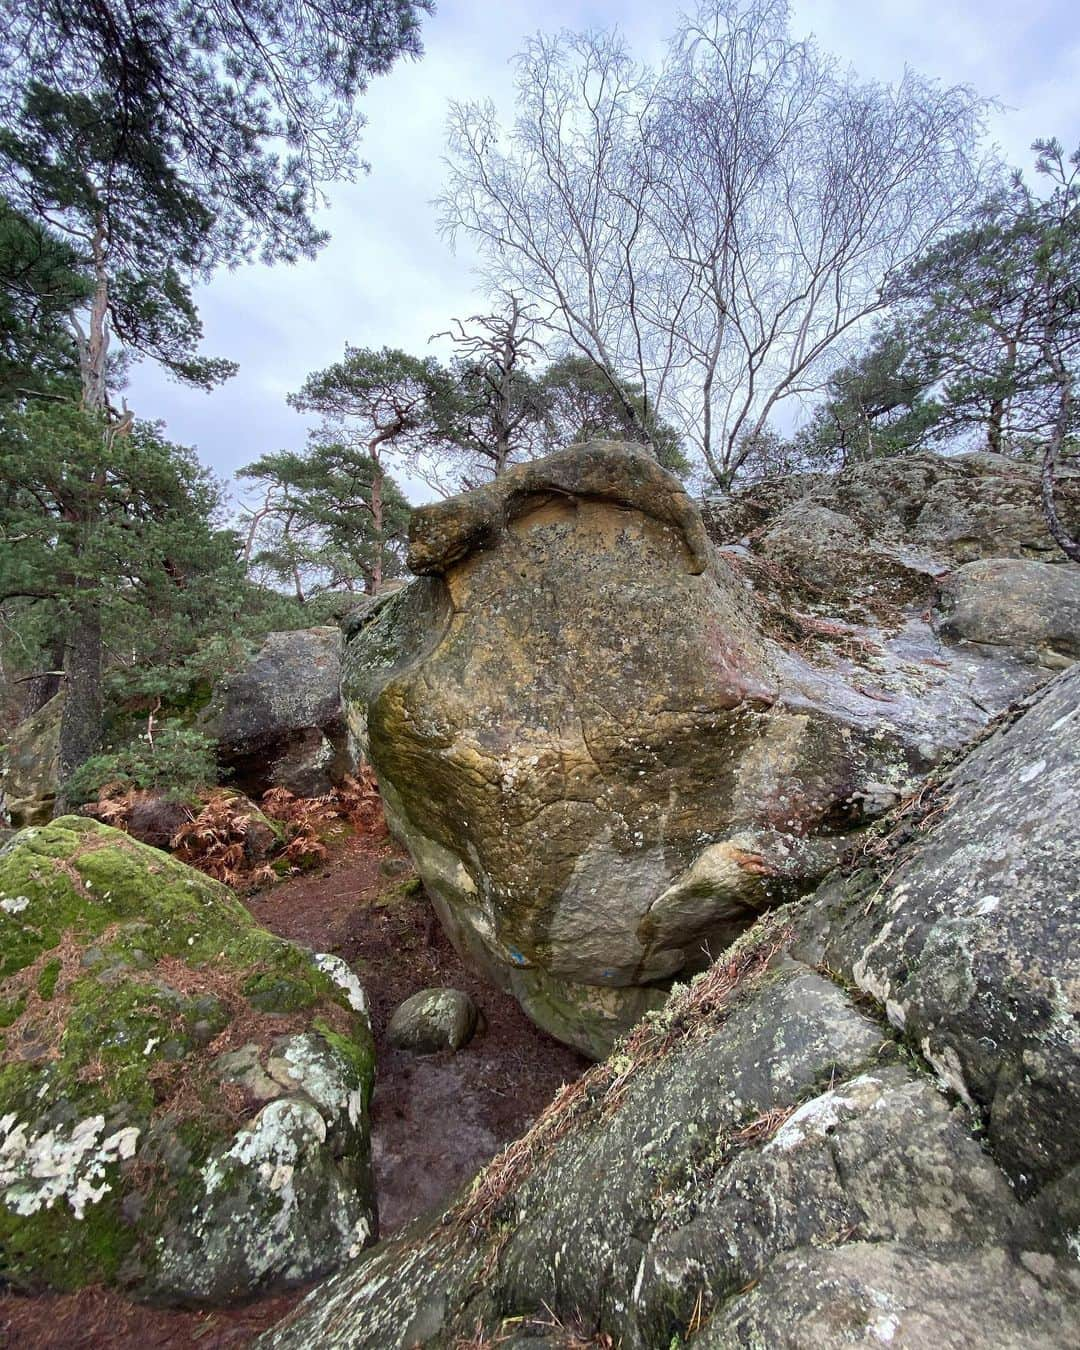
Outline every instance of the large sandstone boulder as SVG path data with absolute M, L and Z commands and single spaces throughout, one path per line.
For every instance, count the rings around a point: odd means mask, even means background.
M 62 817 L 50 825 L 22 830 L 0 852 L 0 1277 L 20 1289 L 118 1283 L 152 1299 L 219 1303 L 309 1279 L 338 1267 L 375 1236 L 376 1216 L 370 1162 L 368 1106 L 374 1073 L 373 1044 L 361 988 L 338 957 L 312 955 L 261 930 L 226 888 L 121 832 L 80 817 Z
M 535 1020 L 589 1053 L 603 1053 L 619 1030 L 665 996 L 657 985 L 745 926 L 754 914 L 800 884 L 801 839 L 856 787 L 854 757 L 838 730 L 806 712 L 778 708 L 776 672 L 738 578 L 713 558 L 699 517 L 676 482 L 646 455 L 602 442 L 514 469 L 490 488 L 414 513 L 409 564 L 423 577 L 373 612 L 348 645 L 344 686 L 354 729 L 376 769 L 393 828 L 407 842 L 443 923 L 461 950 L 517 996 Z
M 0 820 L 5 815 L 15 828 L 47 822 L 52 816 L 58 789 L 59 768 L 58 755 L 59 733 L 64 701 L 62 693 L 56 695 L 14 729 L 0 756 Z
M 257 654 L 243 668 L 224 677 L 212 694 L 210 702 L 200 720 L 201 729 L 218 741 L 219 760 L 230 772 L 229 783 L 255 796 L 273 787 L 283 787 L 301 796 L 323 796 L 354 767 L 346 736 L 340 696 L 342 638 L 338 628 L 318 627 L 268 634 Z
M 908 1350 L 1026 1346 L 1063 1349 L 1080 1339 L 1080 1274 L 1075 1261 L 1080 1123 L 1080 670 L 1072 669 L 884 824 L 854 869 L 800 902 L 764 917 L 733 949 L 633 1032 L 612 1057 L 562 1093 L 528 1133 L 491 1164 L 464 1196 L 316 1289 L 263 1344 L 276 1350 L 442 1346 L 465 1341 L 566 1347 L 593 1339 L 635 1350 L 678 1345 L 707 1348 L 893 1346 Z
M 810 591 L 868 575 L 869 618 L 860 629 L 804 613 L 798 621 L 825 645 L 783 640 L 779 605 L 753 593 L 749 555 L 717 554 L 682 487 L 648 456 L 622 444 L 593 442 L 514 469 L 484 489 L 413 513 L 409 562 L 420 579 L 357 618 L 346 646 L 343 685 L 352 731 L 376 769 L 392 828 L 409 846 L 439 916 L 459 949 L 551 1032 L 593 1056 L 605 1054 L 615 1036 L 663 998 L 671 978 L 700 968 L 766 909 L 807 889 L 833 865 L 849 838 L 1005 705 L 1049 676 L 1010 649 L 976 665 L 931 626 L 932 585 L 923 567 L 890 542 L 891 589 L 885 597 L 880 555 L 864 555 L 870 523 L 825 505 L 811 510 L 838 523 Z M 800 515 L 789 539 L 795 563 L 817 487 L 778 516 Z M 916 474 L 923 490 L 933 474 L 926 466 Z

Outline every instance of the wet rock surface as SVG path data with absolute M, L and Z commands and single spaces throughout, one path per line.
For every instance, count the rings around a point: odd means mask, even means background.
M 1032 470 L 983 455 L 950 462 L 922 455 L 766 491 L 710 518 L 714 549 L 699 512 L 655 461 L 622 445 L 593 442 L 513 470 L 488 488 L 415 512 L 410 557 L 419 580 L 358 616 L 348 635 L 342 682 L 351 731 L 377 772 L 393 830 L 408 845 L 441 920 L 458 949 L 548 1031 L 593 1057 L 605 1055 L 617 1035 L 664 1000 L 671 981 L 700 969 L 764 911 L 812 888 L 864 828 L 1012 701 L 1036 688 L 1069 660 L 1077 568 L 1052 564 Z M 978 627 L 960 593 L 982 595 L 997 624 L 993 643 L 967 637 Z M 977 565 L 963 563 L 997 547 L 1015 560 L 1008 580 L 999 566 L 982 591 Z M 724 537 L 748 513 L 758 521 L 742 544 Z
M 895 1345 L 909 1348 L 1073 1345 L 1080 1334 L 1080 1278 L 1072 1251 L 1080 1078 L 1077 1060 L 1080 818 L 1080 670 L 1061 675 L 920 794 L 883 820 L 854 868 L 804 900 L 765 916 L 719 961 L 639 1026 L 608 1060 L 562 1094 L 529 1133 L 492 1164 L 459 1202 L 407 1230 L 319 1288 L 261 1344 L 268 1346 L 442 1346 L 482 1335 L 525 1346 L 533 1333 L 560 1347 L 602 1333 L 624 1347 Z
M 342 636 L 337 628 L 316 628 L 268 634 L 257 654 L 239 670 L 225 677 L 215 688 L 199 726 L 217 741 L 219 760 L 230 773 L 228 783 L 256 796 L 271 788 L 282 787 L 300 796 L 321 796 L 342 780 L 355 764 L 348 747 L 340 696 Z
M 21 1289 L 73 1289 L 105 1282 L 157 1300 L 220 1303 L 307 1280 L 339 1266 L 376 1236 L 368 1115 L 374 1068 L 372 1039 L 361 986 L 339 957 L 309 953 L 262 930 L 224 886 L 118 831 L 80 817 L 66 817 L 16 834 L 0 852 L 0 1244 L 3 1280 Z

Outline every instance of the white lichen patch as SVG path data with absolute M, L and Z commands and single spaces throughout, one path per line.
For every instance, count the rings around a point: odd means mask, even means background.
M 127 1126 L 102 1138 L 105 1130 L 105 1118 L 99 1114 L 80 1121 L 67 1133 L 59 1128 L 31 1136 L 29 1124 L 19 1121 L 13 1112 L 0 1117 L 0 1196 L 6 1208 L 24 1217 L 52 1207 L 58 1199 L 66 1199 L 77 1220 L 84 1217 L 86 1206 L 98 1202 L 112 1189 L 107 1177 L 107 1168 L 134 1156 L 139 1129 Z
M 943 1087 L 954 1093 L 971 1109 L 975 1110 L 975 1103 L 967 1087 L 963 1073 L 963 1068 L 956 1050 L 951 1046 L 946 1046 L 936 1052 L 928 1036 L 922 1039 L 920 1046 L 924 1057 L 934 1070 Z
M 902 1031 L 906 1025 L 906 1010 L 901 1003 L 893 999 L 886 999 L 885 1004 L 885 1013 L 888 1021 L 895 1028 Z
M 159 1239 L 159 1261 L 163 1284 L 216 1297 L 218 1279 L 232 1283 L 238 1270 L 252 1287 L 275 1272 L 289 1280 L 339 1261 L 371 1239 L 372 1217 L 368 1199 L 339 1175 L 327 1146 L 327 1125 L 314 1103 L 296 1098 L 281 1098 L 267 1104 L 249 1126 L 237 1132 L 229 1147 L 202 1168 L 204 1195 L 175 1236 Z
M 337 985 L 345 994 L 350 1007 L 359 1014 L 367 1016 L 368 1008 L 365 992 L 357 976 L 340 957 L 329 953 L 317 953 L 313 959 L 317 968 Z
M 876 1340 L 883 1344 L 891 1344 L 900 1325 L 899 1320 L 895 1315 L 887 1314 L 878 1317 L 870 1324 L 869 1330 Z
M 0 898 L 0 909 L 2 909 L 7 913 L 12 915 L 21 913 L 28 907 L 30 902 L 29 897 L 22 895 L 17 896 Z
M 343 1126 L 346 1120 L 354 1128 L 361 1124 L 363 1112 L 363 1091 L 351 1082 L 347 1067 L 338 1055 L 320 1038 L 310 1033 L 290 1037 L 279 1053 L 268 1062 L 268 1072 L 280 1082 L 282 1077 L 274 1071 L 280 1060 L 288 1077 L 320 1110 L 327 1121 L 334 1125 Z
M 263 1187 L 278 1194 L 282 1203 L 274 1226 L 284 1232 L 295 1206 L 294 1177 L 298 1165 L 326 1141 L 326 1125 L 318 1111 L 309 1103 L 281 1098 L 264 1107 L 251 1126 L 238 1132 L 228 1150 L 210 1161 L 202 1170 L 206 1194 L 210 1196 L 229 1183 L 234 1184 L 236 1167 L 251 1171 Z
M 845 1112 L 855 1111 L 864 1106 L 882 1091 L 881 1081 L 869 1075 L 861 1075 L 843 1088 L 831 1090 L 803 1104 L 788 1118 L 769 1142 L 763 1148 L 763 1152 L 792 1151 L 814 1136 L 821 1136 L 841 1122 Z
M 367 1217 L 362 1217 L 355 1225 L 353 1231 L 353 1240 L 348 1250 L 349 1259 L 354 1259 L 370 1241 L 372 1234 L 371 1223 Z

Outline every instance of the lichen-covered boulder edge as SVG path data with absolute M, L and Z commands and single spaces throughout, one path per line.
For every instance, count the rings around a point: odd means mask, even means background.
M 143 1297 L 185 1302 L 221 1302 L 318 1276 L 340 1265 L 375 1237 L 376 1219 L 370 1159 L 368 1106 L 374 1074 L 373 1044 L 362 989 L 338 957 L 313 955 L 262 930 L 225 887 L 120 832 L 80 817 L 63 817 L 48 825 L 23 830 L 0 851 L 0 1278 L 20 1288 L 77 1288 L 90 1282 L 123 1285 Z
M 221 678 L 200 718 L 200 727 L 217 741 L 219 760 L 230 773 L 230 783 L 254 795 L 279 786 L 301 796 L 323 796 L 355 767 L 346 735 L 340 695 L 342 637 L 339 629 L 326 626 L 268 634 L 258 651 L 243 667 Z
M 15 828 L 47 822 L 52 816 L 58 789 L 59 774 L 58 751 L 60 723 L 65 699 L 62 693 L 53 697 L 36 712 L 13 729 L 8 743 L 0 754 L 0 824 L 6 817 Z
M 695 1350 L 840 1350 L 844 1347 L 1064 1350 L 1080 1341 L 1080 1270 L 1076 1262 L 1080 1152 L 1080 669 L 1072 668 L 880 827 L 855 869 L 826 883 L 813 896 L 766 915 L 724 957 L 639 1026 L 609 1060 L 564 1090 L 523 1139 L 511 1144 L 443 1214 L 423 1219 L 314 1291 L 261 1345 L 268 1350 L 387 1350 L 472 1343 L 567 1346 L 594 1340 L 632 1350 L 685 1345 Z
M 738 557 L 714 551 L 695 505 L 654 459 L 622 443 L 594 442 L 515 468 L 487 487 L 413 513 L 409 558 L 419 580 L 356 618 L 343 663 L 343 691 L 352 733 L 376 768 L 391 826 L 411 850 L 433 904 L 456 946 L 546 1029 L 596 1058 L 607 1052 L 615 1036 L 663 999 L 670 979 L 700 969 L 763 911 L 809 888 L 831 867 L 849 839 L 1011 700 L 1049 677 L 1050 671 L 1010 650 L 978 665 L 930 620 L 933 567 L 896 559 L 889 625 L 872 606 L 863 629 L 805 613 L 805 631 L 838 639 L 830 650 L 782 640 L 750 589 Z M 847 501 L 834 483 L 834 516 Z M 840 532 L 863 538 L 863 524 Z

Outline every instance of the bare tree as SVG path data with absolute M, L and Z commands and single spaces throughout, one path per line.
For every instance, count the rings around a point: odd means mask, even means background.
M 531 457 L 538 450 L 545 411 L 542 387 L 529 370 L 544 349 L 534 335 L 538 323 L 520 297 L 512 294 L 501 297 L 496 311 L 453 320 L 451 330 L 433 336 L 449 338 L 457 350 L 451 368 L 452 384 L 437 414 L 442 441 L 441 461 L 457 451 L 455 469 L 466 487 L 475 486 L 485 475 L 498 476 L 515 460 Z
M 611 34 L 565 35 L 531 41 L 518 61 L 518 118 L 503 137 L 491 104 L 458 104 L 451 107 L 449 180 L 441 201 L 444 230 L 473 236 L 481 246 L 491 278 L 536 304 L 559 339 L 594 362 L 616 387 L 631 381 L 643 390 L 642 408 L 626 417 L 644 441 L 651 409 L 675 422 L 718 482 L 730 482 L 743 453 L 779 403 L 820 388 L 838 357 L 882 307 L 887 279 L 964 216 L 983 188 L 985 168 L 977 152 L 984 105 L 966 88 L 943 89 L 910 73 L 895 87 L 861 83 L 810 42 L 792 39 L 784 0 L 709 0 L 677 30 L 661 69 L 654 71 L 633 61 L 621 39 Z

